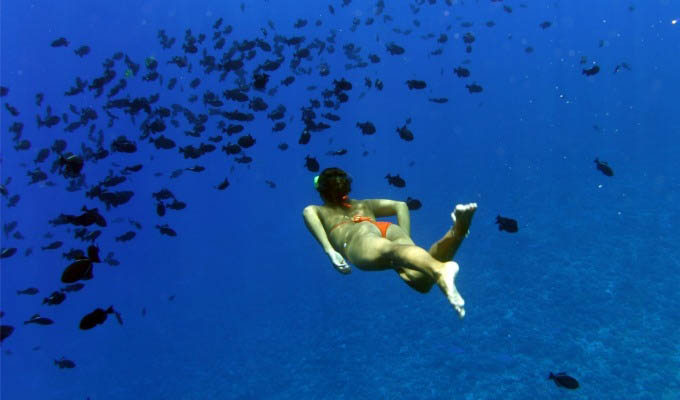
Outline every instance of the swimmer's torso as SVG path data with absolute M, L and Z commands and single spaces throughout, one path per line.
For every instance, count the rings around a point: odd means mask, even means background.
M 320 218 L 332 246 L 339 252 L 344 255 L 344 247 L 351 242 L 352 238 L 364 231 L 374 229 L 371 224 L 350 222 L 354 216 L 360 216 L 369 217 L 375 220 L 375 215 L 368 201 L 360 200 L 351 200 L 352 208 L 347 208 L 340 206 L 329 206 L 327 205 L 319 206 L 318 210 Z M 331 229 L 336 226 L 337 225 L 336 229 Z

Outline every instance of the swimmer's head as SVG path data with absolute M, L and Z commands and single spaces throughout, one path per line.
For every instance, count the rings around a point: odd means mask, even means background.
M 341 205 L 347 202 L 347 196 L 350 192 L 352 179 L 346 172 L 338 168 L 325 168 L 314 180 L 314 185 L 324 202 L 332 204 Z

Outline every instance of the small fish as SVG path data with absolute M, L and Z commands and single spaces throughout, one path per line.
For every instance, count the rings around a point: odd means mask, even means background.
M 115 238 L 116 241 L 124 242 L 128 241 L 132 239 L 136 236 L 136 233 L 133 231 L 128 231 L 122 235 Z
M 417 210 L 421 208 L 422 206 L 422 204 L 420 200 L 409 197 L 408 197 L 406 201 L 406 203 L 408 207 L 409 210 Z
M 518 225 L 516 220 L 498 215 L 496 219 L 496 223 L 498 224 L 498 229 L 501 231 L 505 231 L 510 233 L 514 233 L 518 232 Z
M 600 71 L 600 67 L 598 65 L 594 65 L 594 66 L 588 69 L 583 69 L 581 73 L 587 76 L 591 76 L 595 75 Z
M 427 87 L 427 85 L 425 81 L 419 80 L 407 80 L 406 83 L 409 89 L 409 90 L 416 89 L 423 89 Z
M 68 46 L 69 42 L 68 40 L 63 37 L 61 37 L 55 40 L 51 43 L 51 47 L 64 47 Z
M 185 168 L 186 170 L 194 172 L 201 172 L 205 170 L 205 169 L 206 168 L 199 165 L 195 165 L 197 166 Z
M 9 235 L 18 225 L 18 221 L 12 221 L 5 224 L 4 223 L 3 230 L 5 234 L 5 235 Z
M 165 215 L 166 213 L 166 209 L 164 204 L 160 201 L 157 204 L 156 211 L 157 215 L 161 217 Z
M 39 291 L 37 288 L 32 287 L 22 290 L 18 290 L 17 293 L 18 294 L 30 295 L 34 295 L 38 293 Z
M 41 317 L 39 314 L 34 314 L 28 321 L 24 321 L 24 325 L 32 323 L 42 325 L 50 325 L 54 323 L 55 322 L 50 319 L 45 317 Z
M 75 284 L 68 285 L 61 289 L 62 292 L 73 292 L 81 290 L 85 285 L 82 283 L 73 283 Z
M 614 175 L 613 169 L 609 166 L 607 162 L 601 162 L 597 157 L 594 161 L 596 164 L 596 169 L 600 171 L 605 175 L 611 177 Z
M 577 389 L 579 386 L 579 382 L 574 378 L 565 374 L 565 372 L 560 372 L 554 375 L 551 371 L 548 379 L 552 379 L 558 387 L 563 387 L 569 389 Z
M 45 298 L 42 303 L 42 304 L 53 305 L 58 305 L 62 303 L 65 300 L 66 296 L 63 292 L 54 291 L 50 296 Z
M 406 184 L 405 180 L 398 175 L 393 176 L 389 174 L 384 177 L 388 180 L 388 184 L 400 188 L 402 188 L 406 186 Z
M 216 185 L 216 189 L 221 190 L 223 190 L 227 188 L 230 184 L 228 180 L 228 178 L 225 178 L 217 187 Z
M 319 171 L 320 167 L 319 163 L 315 158 L 308 155 L 308 156 L 305 157 L 305 167 L 311 172 L 315 172 Z
M 106 321 L 108 314 L 117 313 L 111 305 L 108 309 L 104 310 L 100 308 L 96 308 L 95 310 L 90 313 L 86 314 L 81 320 L 79 325 L 80 329 L 85 330 L 91 329 L 98 325 L 102 324 Z
M 79 280 L 88 280 L 93 278 L 92 270 L 93 262 L 88 258 L 83 258 L 74 262 L 67 267 L 64 271 L 60 280 L 64 283 L 73 283 Z
M 173 237 L 177 236 L 177 233 L 171 228 L 166 224 L 162 225 L 162 226 L 157 224 L 156 227 L 160 232 L 163 235 Z
M 161 189 L 160 191 L 152 193 L 152 197 L 159 201 L 168 199 L 173 198 L 174 198 L 174 194 L 170 191 L 167 189 Z
M 175 210 L 181 210 L 185 208 L 186 208 L 186 203 L 174 199 L 172 203 L 168 204 L 167 207 L 168 208 Z
M 86 45 L 82 45 L 84 46 L 80 46 L 78 49 L 74 50 L 74 53 L 79 56 L 82 57 L 90 53 L 90 47 Z
M 373 123 L 369 121 L 361 123 L 357 121 L 356 126 L 360 128 L 362 132 L 363 135 L 371 135 L 375 133 L 376 129 Z
M 55 241 L 46 246 L 41 246 L 41 249 L 44 250 L 51 250 L 58 249 L 63 246 L 63 242 L 59 241 Z
M 63 357 L 59 360 L 54 360 L 55 365 L 56 365 L 61 369 L 67 368 L 68 369 L 74 368 L 76 365 L 73 361 L 66 359 Z
M 470 85 L 465 85 L 469 92 L 470 93 L 479 93 L 483 91 L 483 87 L 475 83 L 474 83 Z
M 400 138 L 406 141 L 411 141 L 414 139 L 414 135 L 412 131 L 410 130 L 406 124 L 401 127 L 396 128 L 396 130 L 399 134 Z
M 0 325 L 0 342 L 4 341 L 4 340 L 12 334 L 14 330 L 14 327 L 9 325 Z
M 17 249 L 15 248 L 3 248 L 1 252 L 0 253 L 0 258 L 8 258 L 14 255 L 17 251 Z

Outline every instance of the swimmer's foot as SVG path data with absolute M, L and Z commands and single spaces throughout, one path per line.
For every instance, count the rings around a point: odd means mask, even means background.
M 449 301 L 462 319 L 465 315 L 464 300 L 458 291 L 455 285 L 455 279 L 459 269 L 459 267 L 457 263 L 453 261 L 445 262 L 442 269 L 441 274 L 437 282 L 438 285 L 444 293 Z
M 462 237 L 466 236 L 469 232 L 469 227 L 470 227 L 472 218 L 477 208 L 477 203 L 469 203 L 464 205 L 460 204 L 456 205 L 455 210 L 451 214 L 451 216 L 453 223 L 451 230 L 455 236 Z

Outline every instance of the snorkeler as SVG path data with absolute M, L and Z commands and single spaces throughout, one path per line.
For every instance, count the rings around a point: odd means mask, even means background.
M 303 214 L 306 226 L 328 255 L 333 265 L 340 273 L 348 274 L 352 271 L 346 260 L 363 270 L 372 271 L 394 269 L 409 286 L 422 293 L 428 293 L 434 284 L 438 285 L 461 318 L 465 315 L 464 302 L 455 285 L 455 279 L 460 267 L 452 259 L 466 235 L 477 204 L 458 205 L 452 213 L 453 227 L 446 232 L 442 238 L 432 245 L 429 251 L 415 245 L 410 236 L 410 220 L 408 207 L 405 202 L 382 199 L 355 200 L 349 198 L 352 179 L 340 168 L 326 168 L 315 179 L 315 186 L 324 202 L 322 206 L 310 205 L 304 208 Z M 393 216 L 397 217 L 397 225 L 387 221 L 376 221 L 376 217 Z

